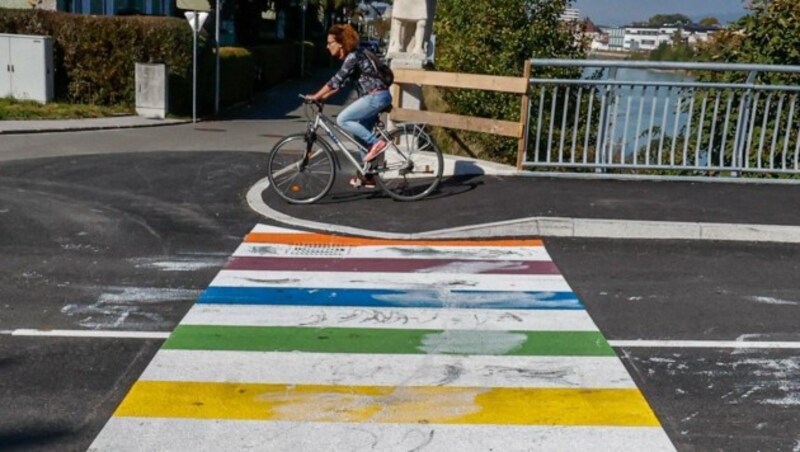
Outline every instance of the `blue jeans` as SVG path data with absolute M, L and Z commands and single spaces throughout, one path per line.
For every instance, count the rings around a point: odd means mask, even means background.
M 371 94 L 366 95 L 358 99 L 353 102 L 340 112 L 336 119 L 338 125 L 351 134 L 369 149 L 379 139 L 373 130 L 374 126 L 380 112 L 391 104 L 392 99 L 388 89 Z

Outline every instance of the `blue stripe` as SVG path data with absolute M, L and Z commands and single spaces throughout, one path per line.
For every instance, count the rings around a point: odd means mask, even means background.
M 338 289 L 314 289 L 251 287 L 231 287 L 215 286 L 207 288 L 199 298 L 197 303 L 208 304 L 293 305 L 323 306 L 376 307 L 441 308 L 445 307 L 467 309 L 585 309 L 574 292 L 516 292 L 408 290 Z

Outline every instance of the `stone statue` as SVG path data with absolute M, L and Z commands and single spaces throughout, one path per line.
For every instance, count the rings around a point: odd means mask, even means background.
M 392 7 L 390 39 L 387 54 L 407 53 L 425 56 L 426 48 L 426 29 L 429 16 L 429 3 L 433 3 L 433 0 L 395 0 Z M 434 16 L 431 12 L 430 17 Z

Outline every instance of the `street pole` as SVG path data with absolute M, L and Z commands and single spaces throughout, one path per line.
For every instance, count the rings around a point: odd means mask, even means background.
M 300 77 L 303 78 L 304 76 L 304 72 L 305 60 L 304 56 L 305 42 L 305 28 L 306 16 L 307 0 L 302 0 L 301 7 L 302 12 L 301 25 L 301 52 Z
M 196 123 L 197 99 L 197 37 L 199 25 L 198 24 L 199 13 L 196 10 L 193 17 L 194 22 L 193 45 L 193 123 Z
M 220 41 L 219 43 L 220 35 L 220 26 L 221 4 L 221 0 L 216 0 L 215 22 L 216 34 L 216 60 L 215 83 L 215 110 L 214 108 L 215 115 L 219 113 L 220 87 Z

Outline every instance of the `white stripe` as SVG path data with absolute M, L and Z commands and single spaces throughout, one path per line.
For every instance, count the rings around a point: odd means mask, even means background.
M 47 330 L 25 329 L 17 329 L 10 332 L 12 336 L 40 336 L 63 337 L 103 338 L 121 338 L 144 339 L 167 339 L 171 333 L 167 332 L 150 332 L 128 331 L 117 331 L 79 330 Z
M 456 290 L 482 291 L 571 292 L 569 285 L 561 275 L 507 275 L 414 273 L 348 272 L 307 272 L 285 271 L 233 270 L 221 270 L 209 286 L 249 287 L 331 288 L 346 289 L 428 290 L 439 290 L 443 291 Z
M 492 450 L 508 452 L 539 450 L 593 450 L 599 447 L 607 451 L 656 452 L 675 450 L 662 428 L 656 427 L 606 427 L 465 425 L 283 422 L 172 419 L 158 418 L 129 418 L 113 417 L 88 450 L 93 451 L 139 451 L 144 450 L 177 451 L 260 450 L 275 451 L 343 451 L 347 452 L 380 451 L 487 451 Z
M 412 329 L 438 329 L 521 331 L 597 331 L 598 329 L 585 310 L 514 310 L 426 308 L 375 308 L 292 306 L 258 306 L 203 304 L 195 304 L 181 321 L 183 325 L 287 326 L 334 327 Z
M 187 381 L 358 386 L 436 386 L 530 388 L 637 388 L 618 357 L 567 357 L 471 356 L 394 354 L 390 355 L 368 354 L 278 352 L 205 351 L 164 350 L 158 352 L 139 380 Z
M 608 342 L 612 347 L 627 348 L 633 348 L 637 347 L 648 348 L 723 348 L 746 349 L 800 349 L 800 342 L 773 342 L 717 341 L 666 340 L 617 340 Z
M 293 234 L 310 234 L 310 232 L 270 225 L 262 224 L 258 223 L 251 231 L 253 233 L 270 233 Z
M 242 243 L 234 253 L 234 256 L 282 256 L 305 257 L 317 257 L 380 258 L 425 259 L 491 260 L 510 260 L 551 261 L 551 258 L 543 246 L 508 247 L 476 246 L 417 246 L 405 245 L 383 246 L 360 246 L 356 247 L 340 246 L 304 246 L 280 244 L 252 243 Z

